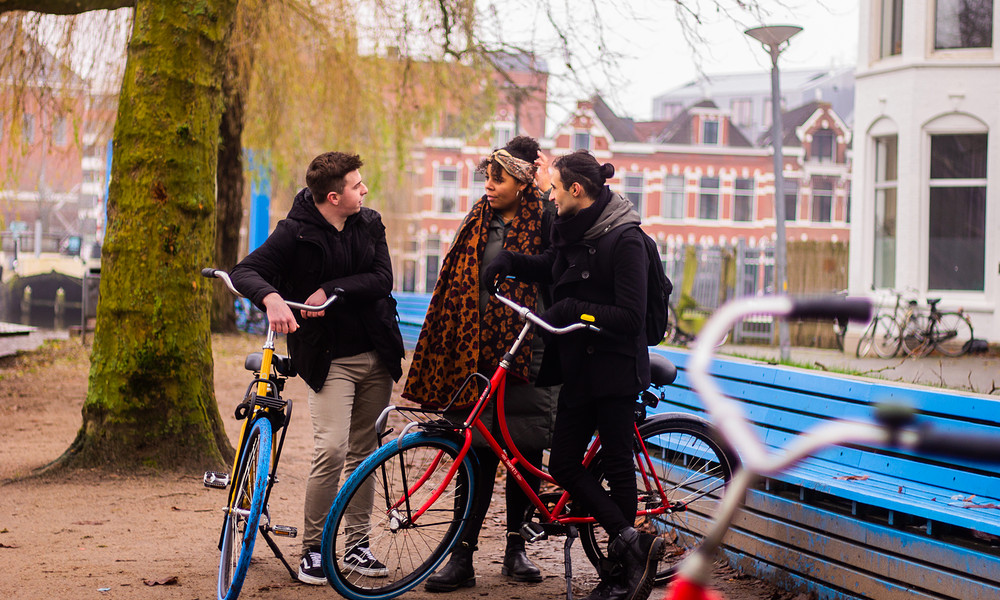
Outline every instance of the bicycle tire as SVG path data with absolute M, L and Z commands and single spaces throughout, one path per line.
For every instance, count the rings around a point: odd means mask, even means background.
M 419 431 L 385 444 L 361 464 L 348 479 L 334 501 L 325 524 L 321 550 L 324 572 L 335 590 L 349 600 L 388 599 L 405 593 L 420 583 L 439 566 L 459 538 L 471 511 L 474 468 L 469 454 L 460 463 L 453 480 L 415 526 L 407 523 L 407 505 L 392 506 L 402 501 L 401 489 L 413 489 L 408 504 L 414 511 L 424 503 L 454 463 L 462 445 L 456 440 Z M 346 552 L 366 541 L 373 555 L 385 565 L 387 574 L 368 577 L 342 562 Z M 359 526 L 368 529 L 361 538 L 356 537 L 360 532 L 355 529 L 353 539 L 348 539 L 349 527 L 359 528 L 357 520 L 352 527 L 346 523 L 348 509 L 359 493 L 366 493 L 366 488 L 373 491 L 374 499 L 367 517 L 368 523 Z M 424 475 L 429 475 L 427 481 L 418 486 L 413 482 Z
M 219 600 L 235 600 L 239 595 L 246 576 L 252 555 L 264 502 L 270 470 L 272 439 L 271 422 L 266 418 L 258 418 L 250 430 L 237 465 L 232 504 L 226 509 L 220 548 L 220 559 L 217 594 Z
M 901 343 L 904 352 L 907 356 L 920 357 L 926 356 L 933 348 L 928 335 L 928 317 L 920 314 L 912 314 L 905 322 L 902 328 Z
M 641 524 L 644 529 L 657 532 L 667 541 L 667 550 L 658 568 L 654 583 L 661 584 L 672 578 L 681 560 L 697 548 L 714 519 L 721 498 L 733 474 L 739 467 L 739 457 L 707 421 L 687 414 L 669 413 L 652 417 L 639 426 L 639 432 L 657 471 L 668 501 L 677 509 L 650 519 Z M 581 542 L 588 558 L 597 567 L 606 556 L 608 535 L 598 523 L 580 525 L 579 529 Z M 658 494 L 646 493 L 637 469 L 639 484 L 639 508 L 662 502 Z M 600 467 L 600 452 L 592 465 L 602 485 L 606 486 Z
M 881 316 L 876 316 L 862 334 L 858 342 L 856 349 L 856 357 L 861 358 L 865 358 L 872 349 L 874 341 L 874 334 L 875 324 Z
M 902 339 L 898 322 L 891 315 L 881 315 L 873 322 L 872 335 L 872 348 L 877 356 L 884 359 L 896 357 L 901 347 Z
M 953 357 L 963 356 L 968 350 L 973 336 L 973 329 L 970 321 L 967 316 L 959 312 L 942 312 L 938 321 L 932 325 L 931 338 L 936 349 L 946 356 Z

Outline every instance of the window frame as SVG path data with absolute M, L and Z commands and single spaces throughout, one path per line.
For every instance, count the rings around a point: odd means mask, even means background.
M 663 179 L 663 191 L 661 195 L 661 217 L 671 219 L 683 219 L 686 215 L 686 175 L 666 175 Z M 679 187 L 668 185 L 668 182 L 679 182 Z M 680 209 L 675 212 L 675 208 Z
M 646 179 L 644 173 L 632 172 L 623 174 L 621 179 L 622 183 L 622 195 L 633 204 L 640 217 L 644 216 Z M 638 179 L 638 186 L 635 185 L 635 179 Z M 631 197 L 634 194 L 638 196 L 635 198 Z
M 874 195 L 873 250 L 873 274 L 872 285 L 878 289 L 893 289 L 896 283 L 896 262 L 898 211 L 898 182 L 899 160 L 898 137 L 896 132 L 872 137 L 872 142 L 874 165 L 873 191 Z M 891 144 L 892 159 L 889 163 L 888 146 L 884 153 L 880 151 L 881 144 Z M 891 216 L 886 203 L 891 197 Z M 891 221 L 891 230 L 886 224 Z
M 968 45 L 961 40 L 954 45 L 946 45 L 947 43 L 941 41 L 942 7 L 956 0 L 935 0 L 933 12 L 931 16 L 931 27 L 933 28 L 932 43 L 934 52 L 967 51 L 990 51 L 994 46 L 994 37 L 993 24 L 995 5 L 995 0 L 983 0 L 989 3 L 990 14 L 988 19 L 982 20 L 977 19 L 972 21 L 986 23 L 989 30 L 985 32 L 989 39 L 988 43 L 984 45 Z M 948 20 L 949 24 L 959 21 L 958 26 L 958 35 L 962 36 L 965 32 L 961 31 L 960 16 L 956 15 L 953 19 Z
M 985 291 L 986 277 L 985 269 L 987 253 L 987 223 L 986 219 L 988 182 L 987 171 L 989 164 L 989 132 L 952 132 L 934 131 L 928 133 L 929 138 L 928 151 L 926 158 L 928 167 L 926 185 L 928 191 L 926 208 L 928 225 L 926 230 L 927 248 L 925 257 L 927 261 L 926 284 L 928 290 L 934 290 L 981 293 Z M 971 287 L 937 285 L 948 278 L 942 274 L 950 271 L 951 266 L 944 263 L 942 273 L 932 273 L 933 265 L 941 260 L 941 255 L 953 257 L 960 256 L 955 250 L 940 252 L 939 242 L 935 242 L 933 228 L 942 226 L 942 219 L 934 219 L 935 191 L 939 190 L 981 190 L 981 219 L 977 224 L 981 232 L 980 238 L 964 238 L 978 241 L 979 252 L 975 259 L 983 266 L 976 275 L 977 279 Z M 979 136 L 983 137 L 982 177 L 933 177 L 933 165 L 935 160 L 934 147 L 935 138 L 956 137 L 961 136 Z M 954 215 L 959 208 L 954 201 L 947 201 L 949 208 L 946 212 Z M 958 164 L 968 163 L 969 155 L 965 155 Z M 969 256 L 962 256 L 963 264 L 967 264 Z M 969 208 L 969 213 L 977 210 L 974 206 Z M 956 271 L 962 266 L 956 265 Z
M 717 119 L 703 119 L 701 123 L 701 143 L 704 145 L 712 145 L 714 146 L 721 145 L 721 122 Z M 709 125 L 714 126 L 714 140 L 709 142 Z
M 571 138 L 571 150 L 575 151 L 580 150 L 592 150 L 592 136 L 589 131 L 574 131 Z M 587 143 L 584 145 L 580 145 L 580 140 L 585 139 Z
M 439 165 L 434 167 L 434 207 L 436 212 L 447 214 L 452 214 L 458 212 L 459 206 L 459 170 L 457 165 Z M 441 174 L 449 170 L 454 176 L 453 181 L 444 181 Z M 446 210 L 445 201 L 447 195 L 451 201 L 451 210 Z
M 702 176 L 699 181 L 699 192 L 697 212 L 697 218 L 703 220 L 709 220 L 718 221 L 720 217 L 721 185 L 720 176 Z M 714 196 L 714 216 L 706 216 L 706 206 L 706 201 L 711 202 L 711 196 Z M 705 182 L 715 180 L 715 188 L 706 187 Z
M 733 208 L 732 219 L 734 222 L 747 223 L 751 223 L 755 221 L 756 187 L 756 183 L 753 177 L 747 178 L 735 178 L 733 185 Z M 747 201 L 746 212 L 746 218 L 737 218 L 740 211 L 738 209 L 740 199 L 744 199 Z M 740 188 L 741 182 L 749 187 Z
M 835 191 L 836 187 L 834 181 L 824 178 L 819 179 L 814 179 L 811 183 L 812 194 L 810 206 L 810 222 L 815 223 L 833 223 Z M 821 216 L 826 218 L 818 218 L 816 213 L 826 213 Z M 824 186 L 829 185 L 829 188 Z

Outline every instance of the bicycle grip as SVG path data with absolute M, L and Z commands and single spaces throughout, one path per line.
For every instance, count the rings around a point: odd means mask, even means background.
M 928 427 L 922 427 L 918 432 L 918 440 L 915 450 L 921 453 L 932 454 L 983 462 L 1000 463 L 1000 435 L 990 435 L 935 431 Z
M 208 278 L 214 278 L 215 276 L 216 269 L 211 267 L 201 269 L 201 276 Z
M 812 298 L 791 298 L 792 304 L 792 310 L 788 313 L 787 318 L 810 319 L 828 319 L 833 318 L 858 322 L 867 322 L 871 319 L 872 307 L 871 300 L 859 297 L 853 298 L 838 296 L 824 296 Z

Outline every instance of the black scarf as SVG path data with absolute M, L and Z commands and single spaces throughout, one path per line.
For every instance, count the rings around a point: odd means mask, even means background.
M 604 186 L 598 197 L 591 206 L 580 210 L 572 216 L 560 216 L 555 219 L 552 239 L 553 247 L 562 248 L 581 241 L 588 230 L 595 224 L 609 203 L 612 196 L 609 186 Z

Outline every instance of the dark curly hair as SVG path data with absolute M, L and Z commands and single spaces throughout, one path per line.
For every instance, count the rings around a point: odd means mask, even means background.
M 614 166 L 609 163 L 599 164 L 596 158 L 587 150 L 579 150 L 556 159 L 551 166 L 558 171 L 563 185 L 563 189 L 568 190 L 573 183 L 579 183 L 583 188 L 585 193 L 592 198 L 596 198 L 608 179 L 614 176 L 615 170 Z
M 540 147 L 538 141 L 530 136 L 520 135 L 511 139 L 503 148 L 513 156 L 531 163 L 538 159 Z M 487 176 L 495 168 L 503 169 L 501 165 L 490 157 L 487 157 L 482 160 L 477 167 L 477 171 Z

